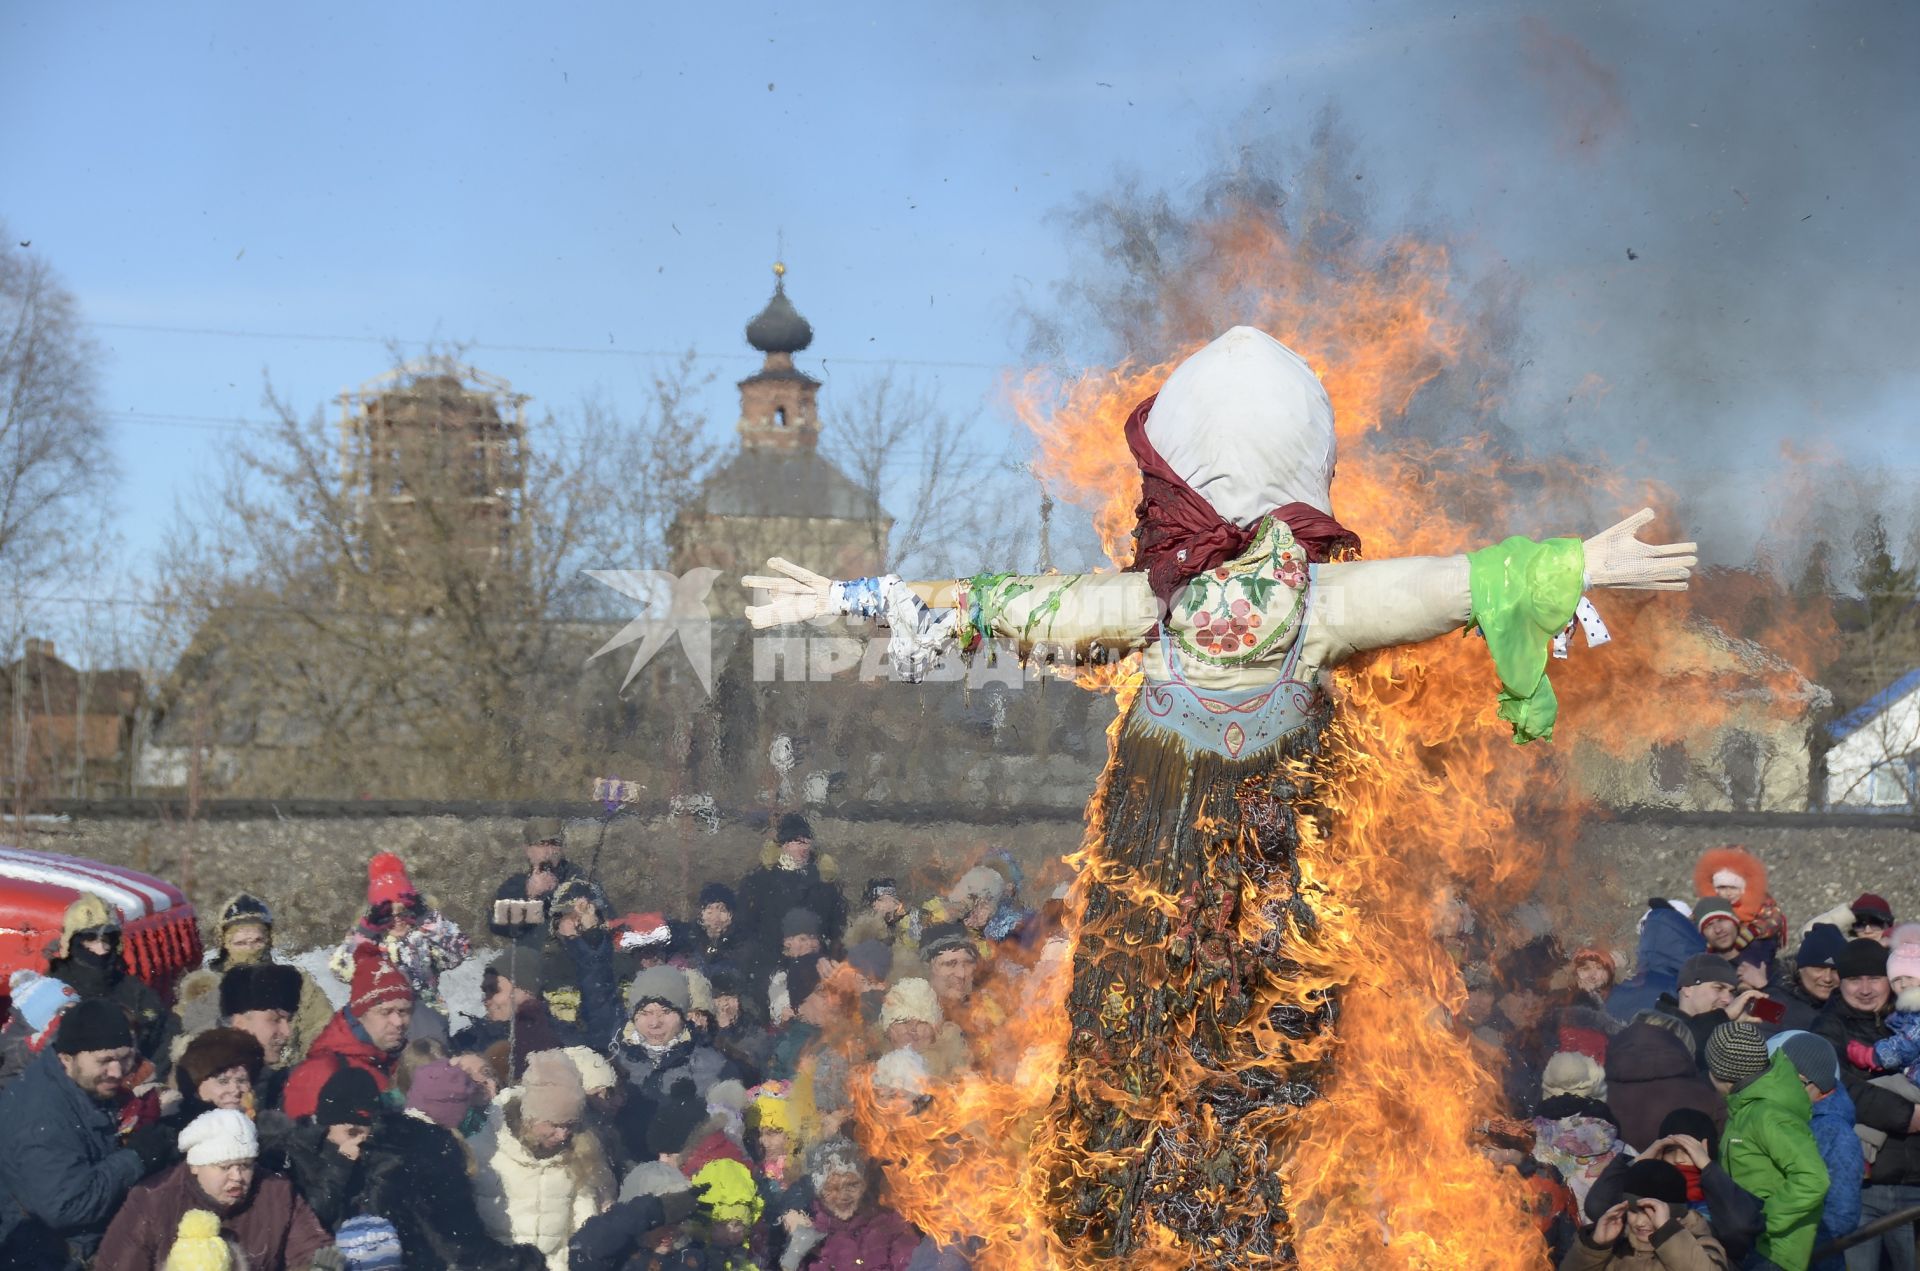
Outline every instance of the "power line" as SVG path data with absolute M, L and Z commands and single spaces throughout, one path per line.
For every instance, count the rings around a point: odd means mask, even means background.
M 411 620 L 396 610 L 317 604 L 206 601 L 164 601 L 124 596 L 40 594 L 11 597 L 21 603 L 85 605 L 164 612 L 199 612 L 224 615 L 271 616 L 292 615 L 315 618 L 403 621 Z M 524 612 L 517 613 L 489 610 L 489 619 L 505 625 L 559 627 L 577 626 L 599 628 L 621 625 L 634 615 L 625 613 L 604 615 Z
M 400 619 L 404 616 L 390 610 L 319 605 L 206 602 L 202 601 L 163 601 L 121 596 L 40 594 L 11 597 L 23 603 L 93 605 L 167 612 L 199 609 L 223 614 L 268 615 L 294 614 L 315 617 L 379 619 Z M 629 616 L 594 617 L 547 614 L 515 614 L 492 610 L 489 617 L 509 624 L 555 626 L 586 625 L 599 626 L 618 625 L 629 620 Z
M 281 427 L 284 421 L 243 417 L 229 417 L 128 410 L 110 414 L 109 422 L 151 427 L 175 427 L 217 432 L 254 432 Z M 974 449 L 938 449 L 938 453 L 948 458 L 992 461 L 1007 458 L 1006 452 Z M 936 448 L 927 446 L 912 447 L 895 446 L 888 449 L 888 454 L 923 457 L 936 452 Z
M 389 338 L 339 333 L 302 333 L 171 326 L 159 324 L 95 322 L 90 325 L 98 329 L 236 339 L 299 342 L 317 342 L 422 346 L 457 343 L 460 347 L 505 352 L 679 359 L 690 356 L 696 361 L 752 362 L 759 359 L 753 354 L 698 353 L 687 350 L 667 350 L 498 343 Z M 946 369 L 1007 370 L 1005 364 L 960 360 L 873 358 L 852 356 L 820 357 L 823 366 L 839 363 L 859 365 L 900 366 Z

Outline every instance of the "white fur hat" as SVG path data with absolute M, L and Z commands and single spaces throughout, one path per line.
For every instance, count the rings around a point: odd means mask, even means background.
M 894 1023 L 904 1021 L 923 1021 L 938 1029 L 943 1020 L 943 1015 L 936 995 L 929 982 L 922 978 L 907 978 L 899 981 L 887 991 L 880 1012 L 880 1027 L 884 1030 Z
M 1606 1088 L 1604 1069 L 1589 1056 L 1576 1052 L 1558 1052 L 1549 1059 L 1542 1076 L 1542 1093 L 1549 1098 L 1562 1095 L 1570 1095 L 1597 1100 L 1604 1099 Z
M 980 865 L 968 870 L 949 893 L 948 900 L 954 906 L 964 908 L 981 899 L 999 903 L 1007 894 L 1008 882 L 1002 874 L 988 866 Z

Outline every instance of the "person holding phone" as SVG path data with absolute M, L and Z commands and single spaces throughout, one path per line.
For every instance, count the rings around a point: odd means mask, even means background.
M 1561 1271 L 1626 1271 L 1632 1267 L 1663 1271 L 1726 1271 L 1732 1266 L 1726 1250 L 1711 1232 L 1707 1222 L 1687 1203 L 1687 1184 L 1679 1168 L 1648 1155 L 1625 1170 L 1623 1198 L 1600 1214 L 1592 1226 L 1583 1230 L 1576 1243 L 1560 1264 Z
M 488 922 L 489 931 L 495 936 L 515 941 L 544 939 L 555 893 L 561 885 L 579 879 L 587 885 L 596 906 L 602 914 L 611 910 L 603 889 L 579 866 L 565 857 L 564 823 L 557 818 L 534 818 L 524 823 L 522 838 L 528 870 L 509 877 L 497 888 Z
M 1705 1072 L 1705 1044 L 1717 1028 L 1732 1020 L 1759 1022 L 1766 1007 L 1755 1003 L 1770 1003 L 1763 990 L 1741 987 L 1732 964 L 1722 956 L 1709 952 L 1695 955 L 1680 968 L 1675 994 L 1661 994 L 1654 1008 L 1685 1023 L 1694 1039 L 1694 1051 L 1698 1065 Z

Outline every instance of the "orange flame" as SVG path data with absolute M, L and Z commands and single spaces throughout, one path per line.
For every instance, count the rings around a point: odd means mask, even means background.
M 1337 713 L 1317 768 L 1328 833 L 1301 817 L 1303 891 L 1320 920 L 1314 932 L 1290 932 L 1303 972 L 1286 996 L 1309 1009 L 1330 989 L 1340 1003 L 1337 1029 L 1305 1044 L 1265 1038 L 1290 1061 L 1331 1053 L 1332 1076 L 1319 1100 L 1272 1118 L 1301 1266 L 1311 1268 L 1533 1269 L 1547 1264 L 1520 1179 L 1475 1147 L 1475 1128 L 1500 1111 L 1499 1058 L 1452 1022 L 1467 997 L 1461 973 L 1433 931 L 1443 898 L 1466 894 L 1484 921 L 1527 897 L 1556 846 L 1570 843 L 1581 818 L 1573 757 L 1584 746 L 1619 755 L 1715 726 L 1736 710 L 1728 689 L 1737 682 L 1765 699 L 1806 687 L 1789 664 L 1738 642 L 1704 637 L 1688 598 L 1610 593 L 1598 599 L 1617 640 L 1553 668 L 1562 704 L 1560 744 L 1516 748 L 1494 712 L 1496 683 L 1483 645 L 1456 637 L 1368 656 L 1336 673 Z M 1166 300 L 1169 360 L 1089 372 L 1063 384 L 1032 374 L 1016 390 L 1016 410 L 1040 443 L 1036 470 L 1055 496 L 1087 508 L 1109 557 L 1125 564 L 1140 484 L 1119 425 L 1182 358 L 1215 334 L 1208 316 L 1228 310 L 1304 355 L 1323 379 L 1334 403 L 1342 458 L 1332 512 L 1363 536 L 1368 557 L 1462 551 L 1523 527 L 1508 523 L 1560 510 L 1556 532 L 1592 533 L 1608 522 L 1587 520 L 1590 498 L 1615 515 L 1661 493 L 1566 462 L 1495 461 L 1484 440 L 1441 449 L 1387 434 L 1435 377 L 1467 355 L 1473 332 L 1450 294 L 1446 252 L 1414 241 L 1312 250 L 1259 214 L 1241 210 L 1206 228 L 1209 249 Z M 1067 1041 L 1067 959 L 1055 957 L 1020 980 L 1010 1019 L 992 1035 L 977 1071 L 939 1088 L 919 1114 L 905 1117 L 859 1089 L 859 1119 L 889 1171 L 893 1203 L 929 1232 L 984 1240 L 977 1267 L 1091 1267 L 1091 1255 L 1059 1245 L 1042 1210 L 1048 1182 L 1029 1149 L 1058 1083 Z M 1819 635 L 1778 605 L 1747 634 L 1804 655 Z M 1191 1255 L 1167 1242 L 1128 1265 L 1186 1266 Z M 1118 984 L 1113 1010 L 1141 1009 Z M 1099 825 L 1075 864 L 1093 861 Z

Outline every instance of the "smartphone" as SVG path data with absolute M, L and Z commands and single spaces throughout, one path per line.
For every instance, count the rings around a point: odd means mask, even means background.
M 1784 1019 L 1786 1012 L 1785 1005 L 1767 998 L 1756 998 L 1749 1005 L 1748 1010 L 1756 1019 L 1769 1024 L 1778 1024 Z

